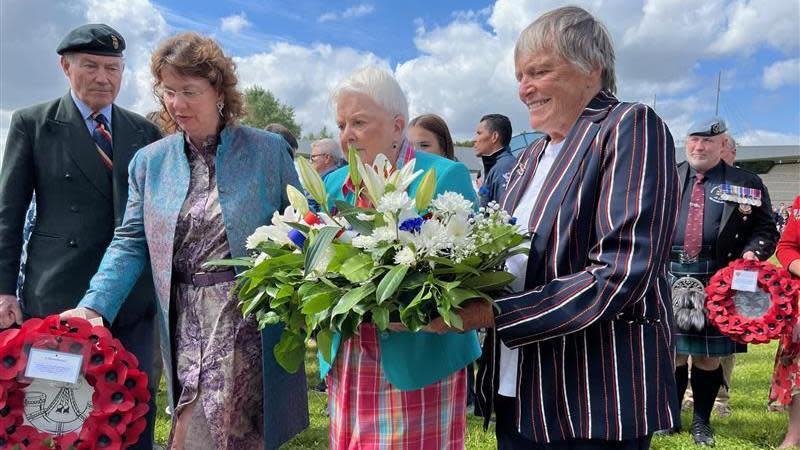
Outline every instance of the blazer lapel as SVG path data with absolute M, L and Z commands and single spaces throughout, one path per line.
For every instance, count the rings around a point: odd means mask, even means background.
M 573 184 L 586 155 L 601 127 L 601 123 L 613 107 L 619 103 L 613 96 L 603 93 L 599 93 L 591 101 L 565 138 L 562 148 L 550 169 L 544 181 L 532 213 L 532 219 L 528 227 L 532 233 L 528 267 L 538 267 L 553 230 L 558 214 L 567 192 Z
M 506 191 L 499 203 L 504 210 L 512 215 L 519 203 L 530 181 L 534 175 L 544 149 L 550 138 L 544 138 L 536 141 L 530 145 L 518 159 L 512 169 L 511 174 Z
M 112 191 L 111 182 L 108 171 L 102 163 L 97 152 L 96 145 L 86 128 L 84 120 L 68 92 L 61 100 L 54 119 L 50 120 L 51 124 L 54 128 L 60 128 L 64 138 L 60 140 L 62 146 L 87 178 L 97 189 L 102 195 L 110 200 Z
M 115 104 L 112 108 L 112 126 L 113 156 L 114 160 L 112 177 L 114 182 L 112 187 L 116 226 L 120 225 L 125 211 L 127 195 L 128 165 L 137 150 L 145 146 L 145 131 L 130 121 L 128 116 L 122 113 Z

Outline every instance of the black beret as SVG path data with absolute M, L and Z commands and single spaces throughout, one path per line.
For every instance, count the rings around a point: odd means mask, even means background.
M 122 53 L 125 48 L 125 42 L 122 36 L 115 30 L 109 26 L 104 24 L 87 24 L 74 29 L 68 33 L 57 47 L 57 53 L 61 55 L 72 52 L 77 52 L 105 56 L 122 56 Z

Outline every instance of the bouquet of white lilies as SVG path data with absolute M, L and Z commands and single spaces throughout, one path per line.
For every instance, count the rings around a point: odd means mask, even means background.
M 412 199 L 406 190 L 423 173 L 414 169 L 413 159 L 396 171 L 382 154 L 372 165 L 363 164 L 352 148 L 349 154 L 349 174 L 357 205 L 339 201 L 330 206 L 321 178 L 304 158 L 297 158 L 302 185 L 321 207 L 321 212 L 310 211 L 305 195 L 291 185 L 286 189 L 291 206 L 273 216 L 272 223 L 258 228 L 247 240 L 247 248 L 253 251 L 253 257 L 225 260 L 209 261 L 207 265 L 238 265 L 248 267 L 239 277 L 235 292 L 244 315 L 254 314 L 260 327 L 281 323 L 285 326 L 279 342 L 273 350 L 276 360 L 289 372 L 295 372 L 303 361 L 306 341 L 314 337 L 324 358 L 330 363 L 331 340 L 339 332 L 344 340 L 356 333 L 361 322 L 371 322 L 380 330 L 387 330 L 390 322 L 399 322 L 416 333 L 438 316 L 451 327 L 462 328 L 461 318 L 455 313 L 466 300 L 477 298 L 491 299 L 489 294 L 508 285 L 514 277 L 502 269 L 505 259 L 516 253 L 524 237 L 509 215 L 494 204 L 476 211 L 472 203 L 459 194 L 447 192 L 433 198 L 437 174 L 432 170 L 424 175 Z

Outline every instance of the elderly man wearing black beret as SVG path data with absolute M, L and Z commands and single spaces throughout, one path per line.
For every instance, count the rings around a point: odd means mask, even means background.
M 721 386 L 726 383 L 719 359 L 743 351 L 747 348 L 721 334 L 715 325 L 707 321 L 704 311 L 704 298 L 703 289 L 712 275 L 731 261 L 740 258 L 765 260 L 773 254 L 779 236 L 772 215 L 769 195 L 761 179 L 753 173 L 730 166 L 721 159 L 721 153 L 727 142 L 725 120 L 715 117 L 694 124 L 686 135 L 686 161 L 677 166 L 682 197 L 669 265 L 676 328 L 677 356 L 675 372 L 678 400 L 682 398 L 690 379 L 694 398 L 691 433 L 696 444 L 713 446 L 715 441 L 710 423 L 710 414 Z M 692 357 L 691 378 L 687 360 Z
M 17 111 L 12 116 L 0 173 L 0 328 L 7 328 L 30 317 L 42 317 L 74 308 L 85 292 L 113 235 L 115 227 L 121 223 L 127 200 L 128 163 L 137 150 L 160 138 L 158 128 L 139 115 L 113 104 L 120 89 L 124 67 L 123 54 L 125 40 L 115 29 L 103 24 L 87 24 L 70 31 L 57 48 L 61 66 L 70 86 L 69 92 L 61 98 Z M 128 301 L 111 328 L 112 332 L 138 359 L 141 368 L 157 383 L 153 371 L 154 332 L 153 321 L 155 310 L 152 276 L 145 274 L 129 295 L 136 300 Z M 25 216 L 35 192 L 36 218 L 27 246 L 27 258 L 20 300 L 16 295 Z M 149 449 L 153 447 L 153 410 L 151 406 L 147 429 L 134 448 Z

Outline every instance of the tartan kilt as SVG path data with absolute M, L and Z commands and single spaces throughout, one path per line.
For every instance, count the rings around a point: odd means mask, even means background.
M 737 343 L 720 333 L 717 327 L 708 322 L 703 331 L 691 333 L 679 330 L 675 331 L 676 341 L 676 352 L 679 354 L 708 357 L 721 357 L 728 356 L 734 353 L 743 353 L 747 352 L 747 346 L 744 344 Z
M 402 391 L 391 385 L 382 370 L 377 330 L 373 324 L 365 323 L 360 326 L 360 332 L 342 343 L 328 376 L 329 409 L 330 415 L 329 448 L 335 450 L 354 449 L 430 450 L 463 449 L 465 445 L 466 419 L 466 369 L 461 369 L 444 379 L 420 389 Z
M 743 353 L 747 351 L 747 345 L 737 343 L 721 333 L 714 324 L 706 320 L 706 324 L 702 331 L 675 329 L 676 345 L 676 352 L 680 354 L 707 357 L 721 357 L 728 356 L 734 353 Z M 711 253 L 708 246 L 704 246 L 699 260 L 692 262 L 682 262 L 674 259 L 670 261 L 668 279 L 671 285 L 676 279 L 686 276 L 694 277 L 706 285 L 719 266 L 712 258 L 703 258 Z M 672 252 L 673 258 L 680 252 L 680 247 L 673 247 Z

